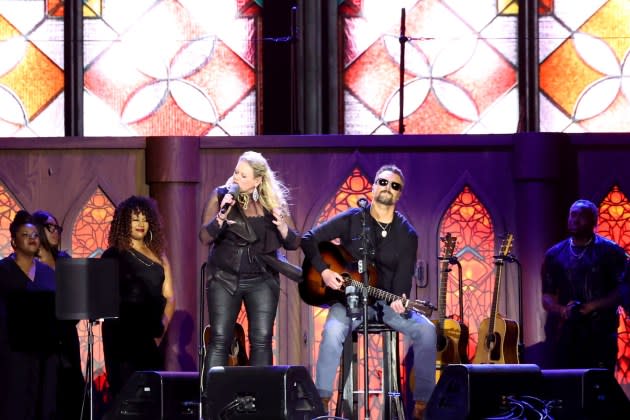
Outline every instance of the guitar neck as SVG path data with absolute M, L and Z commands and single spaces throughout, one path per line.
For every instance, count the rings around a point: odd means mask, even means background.
M 446 308 L 447 286 L 448 282 L 449 264 L 447 260 L 441 264 L 441 274 L 439 287 L 438 310 L 438 317 L 439 333 L 442 333 L 444 330 L 444 325 L 446 317 Z
M 367 286 L 367 292 L 368 296 L 373 297 L 379 300 L 383 300 L 390 304 L 393 300 L 402 299 L 404 305 L 408 299 L 404 299 L 400 296 L 394 294 L 371 286 Z M 353 279 L 347 283 L 359 289 L 363 290 L 365 287 L 363 283 Z
M 503 262 L 502 260 L 497 260 L 495 268 L 495 282 L 492 301 L 491 312 L 489 322 L 489 328 L 488 335 L 494 335 L 495 322 L 498 311 L 498 298 L 500 286 L 501 274 L 502 274 Z

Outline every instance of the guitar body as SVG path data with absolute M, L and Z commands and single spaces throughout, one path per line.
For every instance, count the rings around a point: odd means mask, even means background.
M 442 334 L 438 334 L 437 343 L 436 368 L 440 369 L 449 364 L 455 363 L 460 364 L 469 362 L 467 354 L 467 350 L 469 334 L 468 327 L 464 324 L 452 319 L 448 318 L 443 320 L 443 327 Z M 439 320 L 434 320 L 435 325 L 439 327 Z
M 489 334 L 491 319 L 487 318 L 482 321 L 479 328 L 479 337 L 473 362 L 475 364 L 519 364 L 517 348 L 518 344 L 519 329 L 517 321 L 503 318 L 501 315 L 497 314 L 494 323 L 494 334 Z M 492 340 L 488 339 L 492 336 Z
M 234 327 L 232 343 L 230 347 L 230 351 L 228 354 L 228 359 L 227 366 L 245 366 L 249 365 L 249 362 L 245 346 L 245 333 L 241 324 L 237 322 Z M 202 359 L 205 363 L 206 350 L 210 342 L 210 325 L 206 325 L 203 332 L 203 338 L 204 342 Z
M 305 258 L 302 268 L 303 272 L 304 280 L 298 284 L 298 288 L 300 296 L 305 303 L 313 306 L 324 307 L 328 307 L 337 302 L 345 302 L 345 294 L 343 291 L 333 290 L 325 286 L 320 274 L 315 268 L 311 266 L 310 261 Z M 346 273 L 353 279 L 362 283 L 362 276 L 356 269 L 356 264 L 353 260 L 352 256 L 344 249 L 330 242 L 323 242 L 319 244 L 319 248 L 322 258 L 331 270 L 341 274 Z M 368 272 L 371 286 L 374 286 L 377 278 L 376 271 L 373 266 L 369 266 Z
M 449 276 L 450 270 L 449 266 L 452 262 L 457 240 L 450 232 L 440 239 L 444 244 L 443 255 L 440 259 L 441 263 L 440 270 L 439 295 L 438 308 L 438 319 L 433 321 L 436 326 L 437 337 L 436 354 L 436 367 L 438 376 L 445 366 L 455 363 L 460 364 L 469 362 L 467 354 L 468 340 L 469 334 L 468 327 L 462 322 L 446 317 Z

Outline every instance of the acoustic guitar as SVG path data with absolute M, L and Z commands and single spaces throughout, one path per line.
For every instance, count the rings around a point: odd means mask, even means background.
M 249 362 L 245 347 L 245 335 L 244 330 L 241 324 L 237 322 L 234 327 L 232 342 L 228 356 L 227 366 L 247 366 Z M 203 332 L 202 363 L 205 363 L 207 348 L 210 342 L 211 327 L 210 325 L 206 325 Z
M 473 362 L 475 364 L 514 364 L 519 363 L 517 350 L 519 329 L 517 322 L 502 317 L 498 312 L 498 306 L 499 294 L 504 258 L 510 253 L 513 240 L 513 235 L 508 233 L 502 243 L 500 251 L 495 261 L 495 280 L 490 317 L 483 320 L 479 328 L 479 337 Z
M 319 272 L 305 259 L 302 267 L 304 275 L 304 280 L 298 284 L 298 288 L 300 296 L 304 302 L 312 306 L 327 307 L 337 302 L 345 302 L 345 295 L 343 291 L 332 290 L 325 285 Z M 344 283 L 342 289 L 351 285 L 362 291 L 364 287 L 361 277 L 357 270 L 358 264 L 344 248 L 329 242 L 321 242 L 318 247 L 323 260 L 331 269 L 341 275 Z M 367 296 L 390 303 L 399 299 L 403 300 L 403 305 L 408 309 L 429 317 L 436 308 L 430 302 L 421 300 L 413 300 L 399 296 L 375 287 L 377 277 L 375 267 L 370 265 L 368 269 L 370 284 L 367 288 Z
M 245 366 L 249 365 L 249 362 L 245 347 L 245 334 L 241 323 L 235 323 L 232 342 L 228 356 L 227 366 Z M 200 388 L 202 393 L 204 392 L 205 382 L 206 365 L 207 348 L 210 342 L 211 326 L 206 324 L 203 331 L 203 342 L 201 358 L 201 365 L 202 379 L 200 382 Z
M 447 289 L 450 269 L 449 262 L 453 255 L 457 239 L 448 232 L 447 235 L 441 239 L 444 244 L 443 253 L 440 266 L 440 276 L 438 300 L 438 319 L 433 321 L 436 325 L 437 339 L 436 369 L 440 372 L 443 368 L 449 364 L 456 363 L 469 363 L 467 352 L 469 334 L 468 327 L 462 322 L 446 317 L 446 305 Z

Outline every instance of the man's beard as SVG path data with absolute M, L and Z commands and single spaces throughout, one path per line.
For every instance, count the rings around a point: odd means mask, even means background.
M 394 205 L 393 195 L 392 194 L 385 191 L 382 191 L 382 192 L 378 194 L 375 200 L 377 202 L 384 205 Z

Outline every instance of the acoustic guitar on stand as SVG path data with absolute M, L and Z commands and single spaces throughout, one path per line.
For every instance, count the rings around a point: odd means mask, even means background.
M 311 306 L 327 307 L 336 302 L 345 302 L 345 295 L 343 291 L 333 290 L 325 285 L 319 272 L 305 259 L 303 265 L 304 280 L 298 284 L 299 293 L 303 301 Z M 330 269 L 338 273 L 342 276 L 344 284 L 342 289 L 350 285 L 355 286 L 357 290 L 361 290 L 365 287 L 356 268 L 358 264 L 351 256 L 349 252 L 342 247 L 329 242 L 321 242 L 318 247 L 323 260 L 328 265 Z M 403 299 L 403 305 L 408 309 L 430 317 L 435 307 L 428 301 L 408 299 L 375 287 L 377 277 L 375 268 L 371 264 L 368 269 L 370 284 L 367 288 L 367 296 L 390 303 L 399 299 Z
M 457 240 L 450 232 L 440 240 L 444 243 L 443 255 L 440 259 L 440 274 L 438 304 L 438 319 L 433 321 L 436 325 L 437 339 L 437 344 L 436 367 L 438 375 L 446 365 L 454 363 L 469 363 L 467 352 L 469 334 L 468 327 L 460 321 L 446 317 L 446 310 L 447 296 L 450 268 L 449 269 L 450 261 L 453 256 Z
M 504 318 L 498 313 L 499 293 L 504 262 L 504 258 L 510 253 L 514 236 L 509 232 L 503 241 L 499 254 L 495 259 L 495 280 L 490 317 L 483 320 L 480 325 L 476 353 L 473 359 L 473 364 L 514 364 L 519 363 L 517 350 L 518 344 L 519 327 L 516 321 Z

